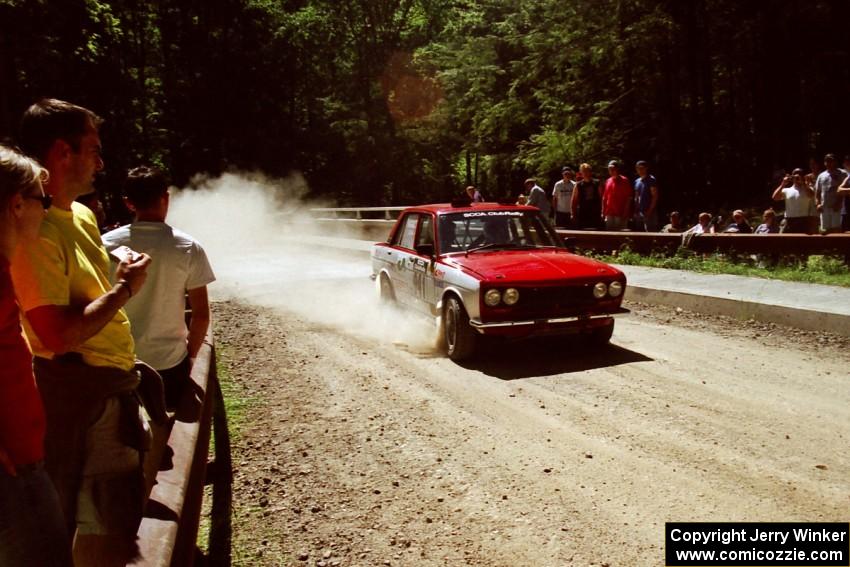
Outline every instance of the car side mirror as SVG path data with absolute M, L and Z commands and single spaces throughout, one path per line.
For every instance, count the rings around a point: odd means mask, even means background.
M 431 259 L 434 255 L 435 250 L 433 242 L 426 244 L 419 244 L 415 246 L 415 251 L 420 255 L 427 256 Z

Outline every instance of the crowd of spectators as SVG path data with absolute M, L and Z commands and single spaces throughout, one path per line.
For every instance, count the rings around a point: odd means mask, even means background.
M 95 175 L 104 168 L 99 131 L 103 119 L 86 108 L 55 99 L 41 99 L 24 112 L 17 147 L 0 145 L 0 377 L 0 566 L 126 565 L 137 555 L 136 535 L 142 515 L 146 483 L 144 476 L 151 427 L 164 426 L 188 390 L 191 366 L 211 320 L 205 287 L 215 279 L 202 248 L 191 237 L 165 224 L 169 200 L 167 177 L 160 171 L 146 166 L 130 171 L 125 188 L 125 202 L 135 216 L 135 222 L 102 235 L 96 196 L 92 197 Z M 184 320 L 184 298 L 187 294 L 193 311 L 188 326 Z
M 625 175 L 623 165 L 615 159 L 608 163 L 608 177 L 603 180 L 594 175 L 591 165 L 583 162 L 577 172 L 567 165 L 561 169 L 562 179 L 558 180 L 548 194 L 531 178 L 526 181 L 516 203 L 537 206 L 548 217 L 552 217 L 556 228 L 587 230 L 627 230 L 647 232 L 706 233 L 770 234 L 779 232 L 786 233 L 813 234 L 850 231 L 850 156 L 846 156 L 841 169 L 834 154 L 826 154 L 823 161 L 824 170 L 816 159 L 810 159 L 808 174 L 799 168 L 781 176 L 781 180 L 770 196 L 771 202 L 784 204 L 782 212 L 769 209 L 764 212 L 763 222 L 754 231 L 744 210 L 738 209 L 733 212 L 731 222 L 724 223 L 722 218 L 709 212 L 700 213 L 696 224 L 688 225 L 679 211 L 670 211 L 667 224 L 661 227 L 659 211 L 661 193 L 657 179 L 650 171 L 649 163 L 642 160 L 635 163 L 635 175 L 630 179 Z

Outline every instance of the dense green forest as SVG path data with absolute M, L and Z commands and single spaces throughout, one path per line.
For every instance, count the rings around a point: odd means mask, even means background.
M 314 195 L 353 205 L 389 205 L 446 199 L 471 181 L 491 197 L 515 195 L 528 175 L 550 189 L 562 165 L 589 161 L 601 175 L 609 158 L 650 160 L 662 187 L 662 209 L 766 205 L 776 170 L 806 165 L 810 156 L 850 152 L 848 97 L 850 93 L 850 1 L 785 0 L 741 2 L 734 0 L 175 0 L 0 0 L 0 137 L 13 137 L 20 113 L 39 96 L 54 96 L 87 106 L 107 118 L 102 132 L 108 169 L 100 189 L 109 194 L 127 167 L 149 160 L 167 167 L 180 185 L 199 172 L 260 171 L 274 177 L 302 171 Z

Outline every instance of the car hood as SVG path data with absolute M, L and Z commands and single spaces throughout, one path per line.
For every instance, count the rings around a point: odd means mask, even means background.
M 458 266 L 476 274 L 480 279 L 495 282 L 501 281 L 510 282 L 535 282 L 576 278 L 591 278 L 603 276 L 620 276 L 622 272 L 604 263 L 583 257 L 558 249 L 542 250 L 500 250 L 476 252 L 468 255 L 458 254 L 444 259 L 446 263 Z

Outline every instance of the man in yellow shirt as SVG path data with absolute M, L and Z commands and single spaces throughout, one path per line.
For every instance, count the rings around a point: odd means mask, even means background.
M 119 563 L 135 553 L 135 535 L 141 516 L 141 454 L 144 433 L 140 428 L 135 389 L 140 379 L 134 369 L 134 344 L 123 306 L 143 286 L 150 257 L 123 258 L 118 265 L 114 285 L 109 282 L 109 257 L 103 247 L 94 214 L 74 199 L 93 190 L 94 176 L 104 167 L 98 128 L 103 120 L 87 109 L 56 99 L 41 99 L 27 110 L 21 122 L 21 145 L 24 151 L 41 162 L 51 174 L 44 190 L 54 198 L 36 241 L 20 248 L 12 263 L 12 272 L 21 307 L 25 314 L 24 325 L 35 355 L 34 370 L 46 411 L 45 465 L 57 488 L 70 534 L 77 530 L 74 553 L 77 565 Z

